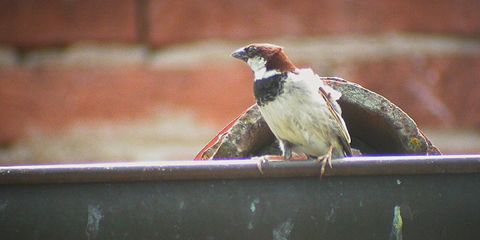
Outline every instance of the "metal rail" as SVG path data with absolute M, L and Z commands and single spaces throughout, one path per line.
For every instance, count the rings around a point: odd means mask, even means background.
M 51 183 L 77 183 L 110 182 L 164 181 L 173 180 L 192 180 L 258 178 L 319 176 L 321 163 L 314 161 L 272 161 L 264 163 L 254 159 L 247 160 L 190 161 L 127 162 L 113 163 L 75 164 L 53 165 L 9 166 L 0 167 L 0 184 L 28 184 Z M 327 168 L 325 177 L 334 176 L 396 175 L 480 173 L 480 155 L 452 155 L 450 156 L 397 156 L 355 157 L 333 160 L 331 169 Z M 263 173 L 258 170 L 260 166 Z

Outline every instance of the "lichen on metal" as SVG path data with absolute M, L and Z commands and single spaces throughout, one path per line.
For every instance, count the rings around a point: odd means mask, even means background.
M 441 153 L 420 130 L 413 119 L 397 106 L 384 97 L 357 84 L 334 78 L 330 78 L 323 81 L 343 94 L 339 101 L 342 110 L 342 115 L 352 138 L 352 147 L 359 150 L 362 155 L 389 155 L 400 154 L 433 155 Z M 213 159 L 244 158 L 269 154 L 280 154 L 278 143 L 260 113 L 258 107 L 254 105 L 234 122 L 228 130 L 224 132 L 209 143 L 208 147 L 200 152 L 196 159 Z

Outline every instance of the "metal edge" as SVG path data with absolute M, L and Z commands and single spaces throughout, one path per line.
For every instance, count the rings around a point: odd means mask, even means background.
M 257 159 L 248 159 L 246 160 L 188 161 L 129 162 L 52 165 L 14 166 L 0 167 L 0 184 L 78 183 L 101 183 L 155 181 L 188 180 L 235 179 L 254 178 L 295 177 L 314 177 L 320 174 L 321 163 L 316 161 L 275 161 L 263 162 Z M 366 157 L 354 157 L 332 160 L 332 168 L 327 167 L 324 177 L 345 176 L 388 175 L 431 174 L 453 174 L 480 173 L 480 155 L 452 155 L 448 156 L 388 156 Z

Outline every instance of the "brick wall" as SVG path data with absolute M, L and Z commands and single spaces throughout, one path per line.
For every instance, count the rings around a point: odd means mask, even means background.
M 389 32 L 410 32 L 430 34 L 458 35 L 464 37 L 478 37 L 480 30 L 479 2 L 474 0 L 460 0 L 456 1 L 440 0 L 433 2 L 426 0 L 387 1 L 371 0 L 364 1 L 332 0 L 315 1 L 311 0 L 298 1 L 278 0 L 263 1 L 247 0 L 243 1 L 227 0 L 200 1 L 196 0 L 177 1 L 173 0 L 158 1 L 152 0 L 85 0 L 81 1 L 75 0 L 1 0 L 0 5 L 0 42 L 23 47 L 39 47 L 65 45 L 82 40 L 94 40 L 110 42 L 141 42 L 157 47 L 163 47 L 173 43 L 195 41 L 214 38 L 234 40 L 242 39 L 246 40 L 284 36 L 297 37 L 302 36 L 357 33 L 370 34 Z
M 480 2 L 475 0 L 449 1 L 444 0 L 432 1 L 421 0 L 389 1 L 372 0 L 364 1 L 331 0 L 315 1 L 252 1 L 216 0 L 212 1 L 94 0 L 2 0 L 0 4 L 0 143 L 0 158 L 22 159 L 9 151 L 26 152 L 25 158 L 38 159 L 39 153 L 31 150 L 37 140 L 42 144 L 47 137 L 57 138 L 79 123 L 94 129 L 99 122 L 118 123 L 123 126 L 147 119 L 164 118 L 179 111 L 191 113 L 198 126 L 208 125 L 213 129 L 219 128 L 253 102 L 250 73 L 247 67 L 229 57 L 231 50 L 250 42 L 267 41 L 283 45 L 298 65 L 311 67 L 322 75 L 335 75 L 361 84 L 389 98 L 414 118 L 422 128 L 437 130 L 472 129 L 474 134 L 480 127 L 480 42 Z M 477 152 L 477 145 L 469 147 L 465 145 L 450 152 Z M 199 147 L 215 131 L 197 138 Z M 122 152 L 111 158 L 136 158 Z M 103 158 L 104 155 L 87 155 L 91 158 Z M 135 142 L 142 142 L 142 136 L 137 136 Z M 186 132 L 185 140 L 193 134 Z M 45 138 L 31 138 L 39 134 Z M 49 159 L 49 152 L 41 156 Z M 84 158 L 80 153 L 75 159 Z M 168 155 L 185 157 L 190 155 Z

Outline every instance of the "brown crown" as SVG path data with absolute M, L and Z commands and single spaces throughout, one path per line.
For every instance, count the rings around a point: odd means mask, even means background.
M 277 70 L 281 72 L 295 71 L 296 67 L 290 60 L 284 52 L 282 47 L 277 46 L 269 44 L 252 44 L 251 46 L 255 47 L 258 55 L 262 56 L 266 61 L 266 67 L 267 71 L 270 70 Z

